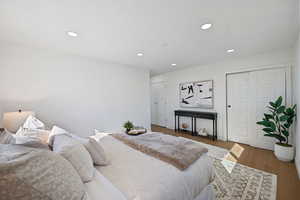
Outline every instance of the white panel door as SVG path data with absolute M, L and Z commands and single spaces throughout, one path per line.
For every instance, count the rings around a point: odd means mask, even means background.
M 261 126 L 254 124 L 258 121 L 261 121 L 264 115 L 263 114 L 269 110 L 266 107 L 270 101 L 276 100 L 279 96 L 283 96 L 283 104 L 285 104 L 286 96 L 286 69 L 271 69 L 269 70 L 265 70 L 261 71 L 251 72 L 250 78 L 251 80 L 251 84 L 253 87 L 253 96 L 252 100 L 251 107 L 252 112 L 251 121 L 253 121 L 253 125 L 251 127 L 251 132 L 253 135 L 253 139 L 251 145 L 256 147 L 273 150 L 275 139 L 269 137 L 265 137 Z
M 281 69 L 273 69 L 256 71 L 244 73 L 233 74 L 227 76 L 227 107 L 228 140 L 236 142 L 248 144 L 256 147 L 273 150 L 275 139 L 264 136 L 264 132 L 262 131 L 262 127 L 256 124 L 257 121 L 261 121 L 265 112 L 269 112 L 266 106 L 268 106 L 270 101 L 276 100 L 279 96 L 283 97 L 285 104 L 286 94 L 286 69 L 279 68 Z
M 251 102 L 250 100 L 251 96 L 250 91 L 250 82 L 249 77 L 250 77 L 249 73 L 239 73 L 237 74 L 232 74 L 227 76 L 227 103 L 228 125 L 228 140 L 236 142 L 248 144 L 250 138 L 249 127 L 249 106 Z
M 153 83 L 151 87 L 151 98 L 152 102 L 151 115 L 151 123 L 157 125 L 165 127 L 166 125 L 166 103 L 165 88 L 165 84 L 164 82 L 161 82 L 157 83 Z

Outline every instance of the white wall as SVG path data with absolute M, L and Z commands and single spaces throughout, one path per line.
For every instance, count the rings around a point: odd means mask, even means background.
M 229 72 L 233 72 L 272 66 L 276 67 L 289 66 L 291 65 L 293 58 L 293 53 L 292 49 L 286 49 L 288 50 L 276 51 L 269 53 L 227 61 L 203 66 L 193 67 L 175 71 L 152 77 L 151 79 L 152 83 L 155 82 L 166 81 L 166 89 L 165 93 L 167 100 L 167 108 L 168 128 L 174 128 L 174 110 L 179 109 L 184 109 L 188 110 L 188 108 L 179 108 L 179 84 L 183 82 L 203 80 L 214 80 L 214 101 L 215 105 L 213 110 L 204 110 L 207 111 L 216 111 L 218 114 L 218 134 L 219 138 L 225 140 L 226 138 L 226 123 L 225 119 L 226 115 L 226 89 L 225 85 L 226 81 L 225 74 Z M 212 133 L 212 122 L 208 120 L 198 120 L 196 126 L 208 128 L 210 133 Z M 194 108 L 190 110 L 202 110 Z
M 298 105 L 297 106 L 298 119 L 296 122 L 296 134 L 295 138 L 296 154 L 295 162 L 298 170 L 299 178 L 300 176 L 300 122 L 299 118 L 300 108 L 300 68 L 300 40 L 298 37 L 298 39 L 295 50 L 295 60 L 296 62 L 294 72 L 294 103 Z
M 94 128 L 101 130 L 120 130 L 123 123 L 127 120 L 132 120 L 134 124 L 144 126 L 150 129 L 150 79 L 148 70 L 133 68 L 119 65 L 103 63 L 95 60 L 69 55 L 56 54 L 45 50 L 28 48 L 9 44 L 1 44 L 0 51 L 0 116 L 4 112 L 11 111 L 15 111 L 19 109 L 26 110 L 32 110 L 36 112 L 38 117 L 49 125 L 57 124 L 79 135 L 92 135 Z
M 297 104 L 297 112 L 298 116 L 297 117 L 298 119 L 296 123 L 296 137 L 295 135 L 296 156 L 295 161 L 299 176 L 300 178 L 300 118 L 299 120 L 300 112 L 300 33 L 298 36 L 298 39 L 295 46 L 295 67 L 293 72 L 294 80 L 294 103 Z M 299 17 L 299 24 L 300 22 L 300 15 Z M 299 10 L 300 12 L 300 8 L 299 6 Z

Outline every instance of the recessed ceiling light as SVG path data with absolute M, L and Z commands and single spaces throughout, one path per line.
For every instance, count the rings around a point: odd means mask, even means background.
M 79 35 L 75 32 L 71 31 L 67 31 L 67 35 L 73 37 L 77 37 Z
M 211 28 L 212 26 L 212 24 L 210 23 L 204 23 L 206 24 L 202 24 L 201 27 L 202 30 L 206 30 Z
M 137 56 L 141 57 L 142 56 L 145 54 L 141 53 L 137 53 Z
M 236 50 L 232 49 L 229 49 L 228 48 L 227 53 L 232 53 Z
M 174 63 L 170 65 L 174 66 L 172 67 L 175 67 L 177 64 Z

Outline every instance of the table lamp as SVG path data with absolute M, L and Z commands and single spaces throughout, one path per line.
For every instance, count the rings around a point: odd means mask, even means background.
M 35 116 L 35 113 L 31 111 L 23 111 L 19 110 L 18 112 L 7 112 L 3 114 L 3 127 L 8 130 L 8 131 L 12 133 L 16 133 L 18 131 L 19 127 L 23 125 L 28 116 L 33 115 L 31 116 Z

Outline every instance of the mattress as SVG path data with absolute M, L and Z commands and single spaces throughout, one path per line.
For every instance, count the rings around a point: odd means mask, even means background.
M 110 161 L 110 165 L 106 166 L 99 166 L 95 168 L 104 176 L 117 188 L 125 195 L 128 200 L 194 200 L 210 183 L 213 179 L 214 175 L 212 164 L 212 160 L 205 154 L 200 157 L 197 161 L 190 166 L 185 171 L 181 171 L 171 165 L 133 149 L 112 137 L 107 136 L 98 140 L 104 148 L 107 155 Z

